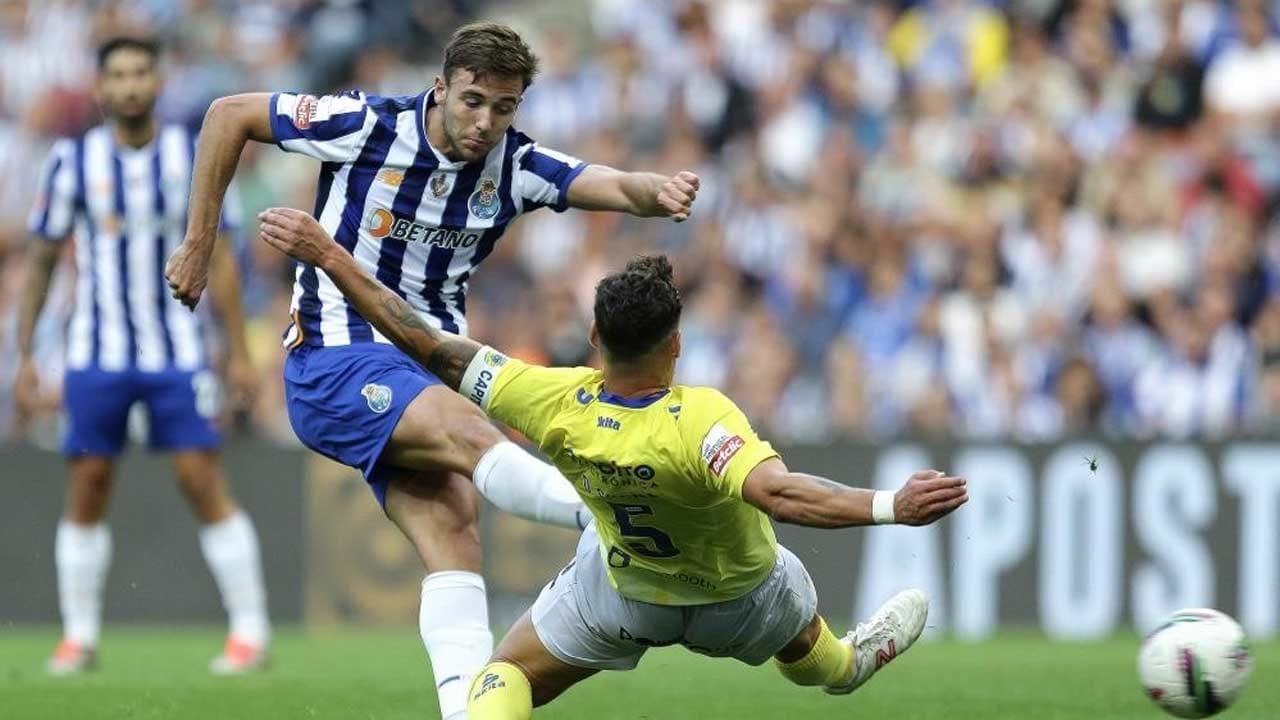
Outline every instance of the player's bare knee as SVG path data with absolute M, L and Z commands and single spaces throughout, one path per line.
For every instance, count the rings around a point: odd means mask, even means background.
M 180 487 L 186 496 L 194 501 L 220 491 L 221 479 L 216 469 L 201 467 L 179 467 L 175 473 Z
M 235 507 L 220 467 L 214 457 L 201 455 L 192 457 L 176 456 L 174 466 L 179 486 L 198 518 L 206 524 L 221 521 L 234 512 Z

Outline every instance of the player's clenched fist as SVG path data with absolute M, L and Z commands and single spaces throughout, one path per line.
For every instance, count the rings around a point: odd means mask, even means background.
M 189 242 L 184 242 L 166 263 L 165 276 L 173 296 L 189 308 L 194 309 L 207 284 L 212 247 L 204 248 L 195 247 Z
M 894 518 L 897 523 L 916 526 L 929 524 L 945 516 L 967 502 L 966 482 L 963 478 L 947 476 L 943 473 L 935 470 L 928 470 L 915 473 L 894 496 Z
M 311 265 L 320 265 L 327 254 L 337 247 L 335 242 L 317 221 L 308 213 L 293 208 L 271 208 L 259 214 L 260 225 L 259 230 L 261 238 L 268 244 L 295 259 Z
M 685 221 L 692 213 L 692 205 L 695 199 L 700 183 L 698 176 L 690 171 L 681 171 L 661 184 L 657 198 L 657 205 L 677 222 Z

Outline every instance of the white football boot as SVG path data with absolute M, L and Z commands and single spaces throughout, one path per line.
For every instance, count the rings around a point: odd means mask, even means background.
M 854 650 L 855 663 L 848 682 L 835 686 L 828 686 L 823 689 L 830 694 L 848 694 L 864 684 L 874 673 L 910 648 L 920 635 L 925 625 L 928 612 L 928 598 L 922 590 L 910 589 L 898 593 L 881 606 L 867 622 L 859 624 L 839 641 Z

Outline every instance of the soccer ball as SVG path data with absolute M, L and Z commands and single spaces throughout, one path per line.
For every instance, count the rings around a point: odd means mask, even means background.
M 1172 614 L 1166 622 L 1145 638 L 1138 657 L 1138 672 L 1147 695 L 1165 711 L 1180 718 L 1202 718 L 1211 716 L 1228 707 L 1236 700 L 1245 685 L 1253 665 L 1252 657 L 1242 628 L 1234 619 L 1214 609 L 1185 609 Z

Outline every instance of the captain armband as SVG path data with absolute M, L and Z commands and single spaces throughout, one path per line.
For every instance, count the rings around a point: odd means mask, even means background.
M 509 361 L 509 357 L 487 345 L 479 349 L 466 369 L 457 391 L 487 411 L 495 382 L 502 367 Z

